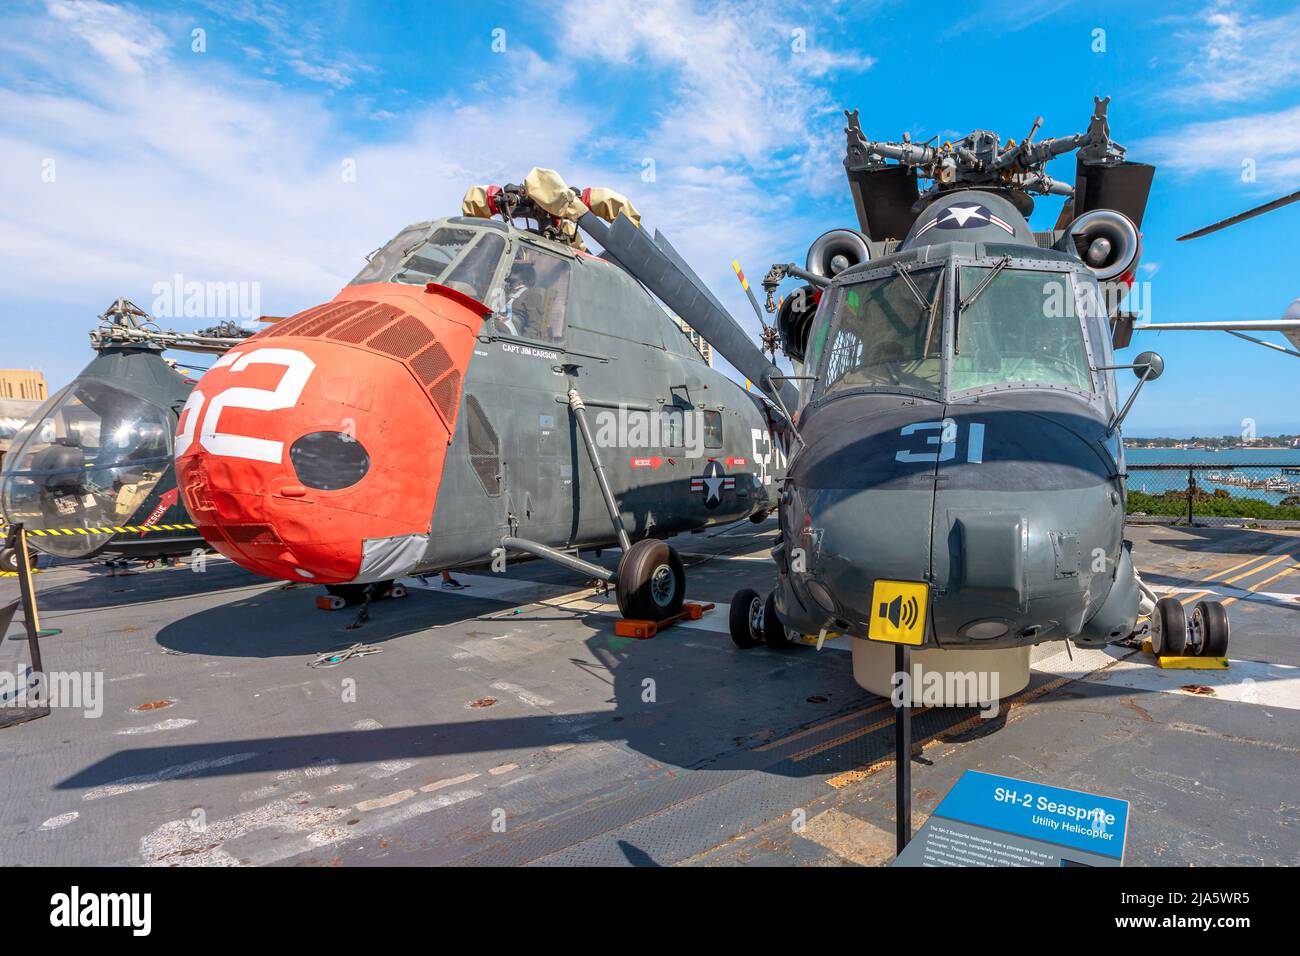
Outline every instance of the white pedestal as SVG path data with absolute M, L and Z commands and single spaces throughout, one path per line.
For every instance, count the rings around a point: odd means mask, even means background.
M 977 650 L 946 650 L 938 648 L 911 649 L 909 659 L 913 672 L 918 666 L 925 672 L 955 672 L 987 675 L 984 686 L 991 690 L 993 675 L 997 677 L 997 697 L 1003 698 L 1013 695 L 1026 687 L 1029 681 L 1030 646 L 1020 648 Z M 869 692 L 888 698 L 892 691 L 891 678 L 894 672 L 895 648 L 893 644 L 852 638 L 853 671 L 856 682 Z M 945 700 L 944 705 L 955 705 L 957 701 Z M 951 683 L 945 680 L 945 688 L 951 689 Z M 973 701 L 964 701 L 968 705 L 974 705 Z

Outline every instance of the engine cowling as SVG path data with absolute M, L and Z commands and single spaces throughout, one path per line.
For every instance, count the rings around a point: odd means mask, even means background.
M 777 314 L 777 327 L 781 337 L 781 346 L 786 355 L 798 363 L 804 360 L 809 335 L 821 294 L 820 290 L 810 284 L 797 289 L 783 300 Z

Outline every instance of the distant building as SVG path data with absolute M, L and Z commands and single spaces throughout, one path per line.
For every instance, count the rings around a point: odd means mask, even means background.
M 0 369 L 0 398 L 18 399 L 33 401 L 44 401 L 48 396 L 48 389 L 42 373 L 34 370 L 12 370 Z
M 713 348 L 701 335 L 682 319 L 665 307 L 665 311 L 685 334 L 709 366 L 713 365 Z

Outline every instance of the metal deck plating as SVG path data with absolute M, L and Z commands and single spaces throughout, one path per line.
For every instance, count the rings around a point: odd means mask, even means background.
M 726 600 L 739 587 L 768 581 L 772 525 L 745 525 L 728 532 L 675 539 L 689 565 L 691 598 L 720 605 L 647 641 L 615 635 L 616 608 L 566 572 L 535 562 L 513 565 L 506 575 L 461 575 L 463 591 L 413 580 L 410 597 L 372 605 L 369 622 L 352 631 L 353 611 L 317 612 L 314 588 L 266 582 L 220 561 L 201 574 L 174 568 L 112 579 L 76 566 L 38 576 L 43 621 L 64 631 L 42 642 L 47 669 L 103 672 L 103 716 L 93 720 L 70 708 L 0 733 L 0 863 L 205 865 L 210 864 L 883 864 L 893 858 L 892 710 L 853 683 L 846 638 L 780 651 L 737 651 L 726 633 Z M 1233 618 L 1232 667 L 1222 672 L 1160 670 L 1134 646 L 1036 655 L 1031 684 L 990 722 L 971 710 L 926 710 L 915 717 L 917 826 L 966 767 L 1010 774 L 1131 800 L 1128 865 L 1296 864 L 1300 859 L 1300 807 L 1294 788 L 1300 720 L 1300 535 L 1227 529 L 1133 528 L 1134 552 L 1146 581 L 1191 603 L 1207 592 L 1220 595 Z M 325 670 L 304 666 L 318 655 L 361 642 L 384 649 Z M 0 651 L 0 668 L 13 671 L 25 650 L 14 625 Z M 0 601 L 10 600 L 17 583 L 0 580 Z

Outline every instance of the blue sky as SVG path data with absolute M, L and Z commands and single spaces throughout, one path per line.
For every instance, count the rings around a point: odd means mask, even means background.
M 801 260 L 811 240 L 831 227 L 855 225 L 841 166 L 843 107 L 857 107 L 869 137 L 952 137 L 981 126 L 1019 139 L 1041 113 L 1046 137 L 1084 130 L 1095 94 L 1111 96 L 1112 135 L 1137 159 L 1160 166 L 1143 229 L 1152 321 L 1277 317 L 1300 290 L 1294 243 L 1300 206 L 1189 244 L 1174 236 L 1300 186 L 1300 13 L 1290 4 L 971 3 L 965 4 L 574 1 L 570 3 L 200 3 L 123 5 L 60 1 L 6 4 L 0 40 L 0 286 L 5 302 L 0 367 L 40 367 L 57 388 L 86 364 L 92 319 L 120 294 L 150 309 L 161 281 L 238 282 L 257 289 L 262 313 L 287 314 L 331 298 L 372 250 L 408 222 L 453 213 L 471 183 L 519 181 L 533 164 L 557 168 L 571 184 L 612 186 L 632 196 L 649 225 L 661 227 L 742 322 L 755 324 L 728 265 L 737 256 L 755 278 L 773 261 Z M 1291 400 L 1300 362 L 1220 333 L 1148 333 L 1135 341 L 1165 354 L 1169 371 L 1138 400 L 1128 434 L 1236 434 L 1249 417 L 1260 434 L 1300 431 L 1300 403 Z M 1061 200 L 1042 200 L 1032 224 L 1049 229 Z M 167 324 L 192 329 L 211 320 L 177 316 Z M 1050 171 L 1071 178 L 1069 159 Z

